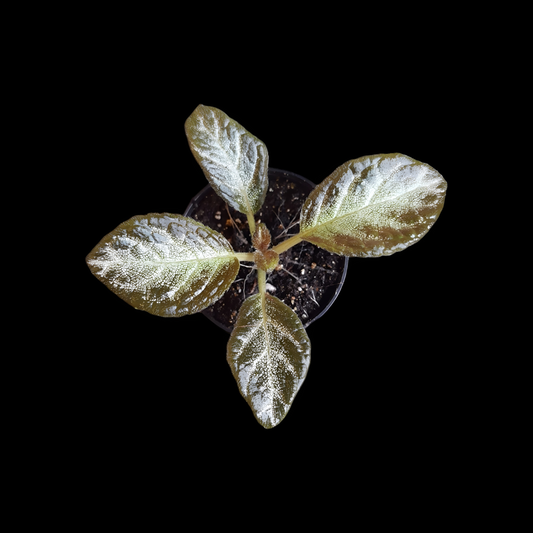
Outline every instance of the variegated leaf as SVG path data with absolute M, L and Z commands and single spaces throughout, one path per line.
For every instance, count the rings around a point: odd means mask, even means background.
M 176 317 L 200 311 L 220 298 L 233 282 L 239 270 L 239 262 L 229 242 L 219 233 L 187 217 L 165 213 L 131 217 L 102 239 L 87 257 L 87 262 L 93 274 L 121 298 L 136 308 L 164 317 Z
M 306 376 L 310 361 L 310 341 L 300 320 L 292 310 L 277 298 L 267 294 L 257 294 L 246 299 L 241 308 L 228 344 L 227 359 L 242 395 L 251 407 L 258 422 L 266 428 L 274 427 L 282 421 L 289 409 Z
M 300 226 L 300 237 L 329 251 L 347 256 L 374 257 L 393 254 L 419 241 L 436 221 L 443 207 L 447 183 L 437 171 L 428 165 L 401 154 L 395 153 L 363 157 L 347 162 L 335 170 L 330 176 L 314 189 L 302 207 Z
M 268 152 L 265 144 L 228 116 L 217 108 L 199 105 L 185 123 L 185 129 L 191 150 L 194 156 L 214 190 L 231 206 L 242 213 L 252 215 L 260 209 L 264 201 L 268 186 Z

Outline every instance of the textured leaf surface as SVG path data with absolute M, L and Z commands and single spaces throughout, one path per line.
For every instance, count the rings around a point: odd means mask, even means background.
M 393 254 L 415 243 L 423 237 L 435 222 L 443 207 L 447 184 L 441 175 L 433 168 L 402 154 L 395 153 L 363 157 L 349 161 L 334 171 L 330 176 L 314 189 L 302 207 L 300 226 L 300 237 L 329 251 L 347 256 L 374 257 Z
M 87 257 L 87 262 L 93 274 L 115 293 L 134 307 L 156 315 L 176 317 L 200 311 L 220 298 L 229 287 L 238 273 L 239 262 L 227 240 L 217 232 L 187 217 L 164 213 L 132 217 L 102 239 Z
M 268 152 L 264 143 L 251 134 L 239 124 L 217 108 L 199 105 L 186 122 L 185 128 L 190 147 L 193 154 L 214 190 L 233 208 L 245 214 L 254 214 L 260 209 L 264 201 L 268 186 Z
M 310 341 L 300 320 L 292 310 L 277 298 L 265 293 L 264 302 L 260 293 L 246 299 L 242 306 L 228 345 L 227 358 L 241 393 L 251 407 L 258 422 L 268 429 L 280 423 L 287 413 L 306 375 L 310 361 Z

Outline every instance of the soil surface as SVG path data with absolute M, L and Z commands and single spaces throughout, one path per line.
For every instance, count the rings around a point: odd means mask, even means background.
M 318 318 L 337 295 L 342 285 L 348 262 L 346 258 L 323 250 L 310 243 L 302 242 L 280 255 L 279 263 L 275 270 L 267 275 L 267 292 L 277 297 L 295 311 L 305 327 Z M 255 216 L 256 222 L 264 222 L 269 229 L 272 237 L 271 247 L 298 233 L 301 207 L 314 186 L 311 182 L 302 179 L 292 173 L 269 168 L 269 187 L 263 207 Z M 228 206 L 211 188 L 207 187 L 189 205 L 185 214 L 223 234 L 236 252 L 249 252 L 253 250 L 246 216 Z M 253 263 L 243 262 L 236 279 L 224 296 L 202 313 L 228 332 L 232 330 L 244 299 L 258 292 L 256 268 Z

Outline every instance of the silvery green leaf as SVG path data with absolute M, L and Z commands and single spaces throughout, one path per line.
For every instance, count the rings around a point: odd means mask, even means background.
M 186 133 L 192 153 L 203 170 L 206 177 L 213 188 L 228 204 L 242 213 L 252 215 L 260 209 L 264 201 L 268 186 L 268 152 L 265 144 L 228 116 L 217 108 L 199 105 L 185 123 Z
M 257 294 L 246 299 L 241 308 L 228 344 L 227 359 L 242 395 L 251 407 L 258 422 L 266 428 L 274 427 L 282 421 L 289 409 L 306 376 L 310 361 L 310 341 L 300 320 L 292 310 L 277 298 L 268 294 Z
M 402 250 L 420 240 L 436 221 L 443 207 L 447 183 L 437 171 L 428 165 L 401 154 L 395 153 L 363 157 L 349 161 L 338 168 L 312 191 L 301 210 L 300 237 L 329 251 L 347 256 L 374 257 L 389 255 Z
M 176 317 L 200 311 L 220 298 L 233 282 L 239 270 L 239 262 L 229 242 L 219 233 L 188 217 L 164 213 L 132 217 L 103 238 L 87 257 L 87 263 L 93 274 L 118 296 L 136 308 L 161 316 Z

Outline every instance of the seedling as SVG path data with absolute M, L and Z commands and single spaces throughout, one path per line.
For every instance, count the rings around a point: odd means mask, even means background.
M 246 216 L 252 238 L 249 252 L 235 252 L 227 239 L 218 232 L 191 218 L 176 214 L 151 214 L 132 217 L 103 238 L 87 257 L 87 263 L 93 274 L 117 295 L 134 307 L 162 317 L 177 317 L 202 311 L 220 298 L 235 281 L 241 262 L 253 263 L 257 270 L 258 292 L 243 301 L 227 347 L 227 359 L 242 395 L 246 399 L 259 423 L 266 428 L 274 427 L 283 420 L 306 376 L 310 361 L 310 340 L 300 319 L 292 309 L 267 290 L 266 274 L 276 268 L 283 253 L 304 240 L 339 255 L 350 257 L 376 257 L 394 254 L 419 241 L 436 221 L 443 207 L 447 185 L 442 176 L 430 166 L 398 153 L 361 157 L 344 163 L 312 191 L 302 206 L 298 232 L 272 247 L 270 230 L 262 223 L 257 223 L 254 215 L 261 209 L 268 189 L 268 154 L 266 145 L 217 108 L 200 105 L 186 121 L 185 128 L 191 150 L 213 189 L 229 205 Z

